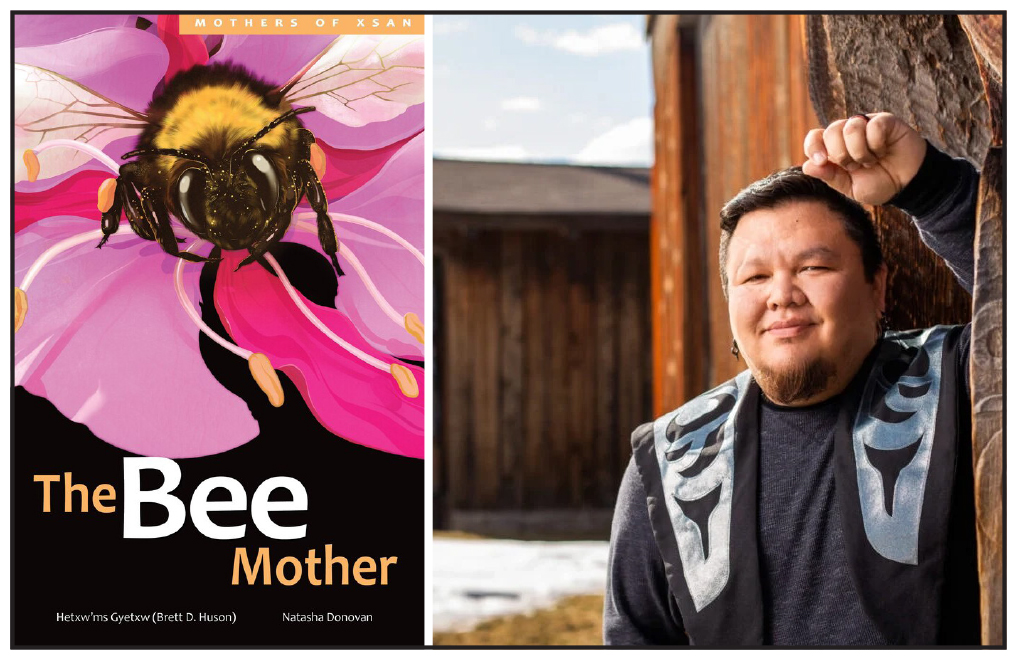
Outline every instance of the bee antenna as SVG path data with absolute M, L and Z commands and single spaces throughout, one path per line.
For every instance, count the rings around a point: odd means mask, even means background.
M 142 149 L 129 152 L 120 158 L 124 160 L 138 156 L 147 155 L 163 155 L 189 159 L 211 166 L 210 161 L 204 156 L 200 154 L 186 150 L 171 148 L 153 148 L 151 149 Z
M 297 115 L 307 113 L 315 110 L 315 107 L 310 106 L 297 109 L 292 109 L 273 120 L 252 137 L 235 150 L 235 153 L 241 153 L 273 129 L 280 124 Z

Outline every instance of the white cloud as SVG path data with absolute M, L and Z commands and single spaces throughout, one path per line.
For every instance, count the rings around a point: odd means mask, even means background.
M 465 19 L 454 19 L 438 16 L 433 17 L 433 34 L 436 36 L 445 36 L 456 33 L 460 33 L 468 31 L 471 27 L 470 22 Z
M 532 45 L 538 44 L 542 41 L 540 33 L 535 29 L 526 25 L 520 25 L 515 28 L 514 32 L 517 37 L 525 43 Z
M 465 147 L 436 150 L 435 156 L 439 158 L 445 158 L 463 160 L 488 161 L 499 161 L 520 162 L 533 160 L 532 156 L 525 147 L 518 145 L 499 145 L 488 147 Z
M 514 33 L 518 39 L 529 45 L 545 45 L 571 53 L 586 56 L 592 56 L 627 51 L 638 51 L 646 46 L 644 35 L 633 25 L 626 23 L 618 23 L 591 28 L 583 33 L 573 30 L 559 31 L 551 30 L 539 31 L 527 25 L 516 26 Z
M 533 112 L 541 109 L 541 103 L 539 99 L 534 97 L 515 97 L 503 100 L 501 106 L 503 110 L 517 112 Z
M 498 121 L 493 117 L 488 117 L 483 120 L 482 125 L 485 130 L 495 130 L 498 126 Z
M 570 160 L 577 163 L 600 165 L 624 165 L 647 166 L 653 162 L 653 123 L 649 117 L 640 117 L 614 127 L 594 138 Z

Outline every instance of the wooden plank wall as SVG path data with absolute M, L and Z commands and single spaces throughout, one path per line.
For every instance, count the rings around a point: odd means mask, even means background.
M 695 41 L 691 29 L 679 29 L 679 19 L 675 16 L 657 16 L 652 26 L 652 49 L 655 96 L 655 164 L 651 176 L 652 213 L 650 234 L 654 362 L 658 375 L 654 379 L 654 410 L 658 416 L 705 390 L 709 338 L 707 318 L 703 312 L 706 295 L 704 233 L 700 220 L 702 176 L 700 161 Z
M 461 231 L 435 228 L 435 249 L 441 256 L 444 309 L 435 309 L 436 322 L 443 330 L 441 355 L 436 355 L 443 385 L 437 443 L 444 505 L 454 510 L 524 510 L 611 507 L 630 452 L 629 435 L 637 425 L 651 418 L 647 232 L 566 234 L 541 231 Z
M 651 234 L 655 358 L 654 371 L 655 413 L 662 414 L 712 386 L 730 378 L 746 367 L 732 356 L 727 306 L 719 281 L 719 211 L 723 204 L 749 183 L 777 169 L 801 163 L 804 133 L 819 124 L 809 102 L 802 16 L 732 15 L 667 20 L 656 16 L 652 32 L 654 60 L 656 155 L 653 177 L 654 202 Z
M 748 184 L 776 170 L 804 162 L 803 144 L 806 131 L 819 125 L 811 106 L 807 91 L 807 68 L 804 54 L 803 17 L 794 15 L 776 16 L 716 16 L 704 20 L 699 26 L 702 129 L 704 142 L 703 169 L 706 180 L 704 193 L 711 337 L 709 382 L 711 386 L 727 380 L 745 368 L 744 362 L 735 360 L 730 351 L 732 339 L 726 302 L 719 281 L 719 211 L 722 205 Z

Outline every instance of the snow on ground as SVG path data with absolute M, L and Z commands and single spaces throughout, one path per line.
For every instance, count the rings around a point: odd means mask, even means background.
M 549 606 L 562 597 L 585 594 L 603 594 L 605 587 L 609 543 L 602 541 L 556 542 L 532 541 L 438 539 L 433 541 L 434 573 L 434 590 L 433 611 L 435 632 L 468 630 L 484 619 L 507 615 L 526 613 Z

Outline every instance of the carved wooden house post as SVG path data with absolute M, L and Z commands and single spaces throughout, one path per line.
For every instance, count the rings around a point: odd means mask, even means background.
M 1002 310 L 1003 278 L 1003 212 L 1002 199 L 1004 180 L 1002 100 L 1002 15 L 985 16 L 961 16 L 960 21 L 971 41 L 990 108 L 992 143 L 982 167 L 976 235 L 974 309 L 971 368 L 972 396 L 975 433 L 974 438 L 976 505 L 978 513 L 979 567 L 982 590 L 981 605 L 983 644 L 1002 644 L 1004 635 L 1002 551 L 1003 547 L 1002 500 L 1004 477 L 1002 416 L 1003 404 L 1002 377 L 1004 332 Z

